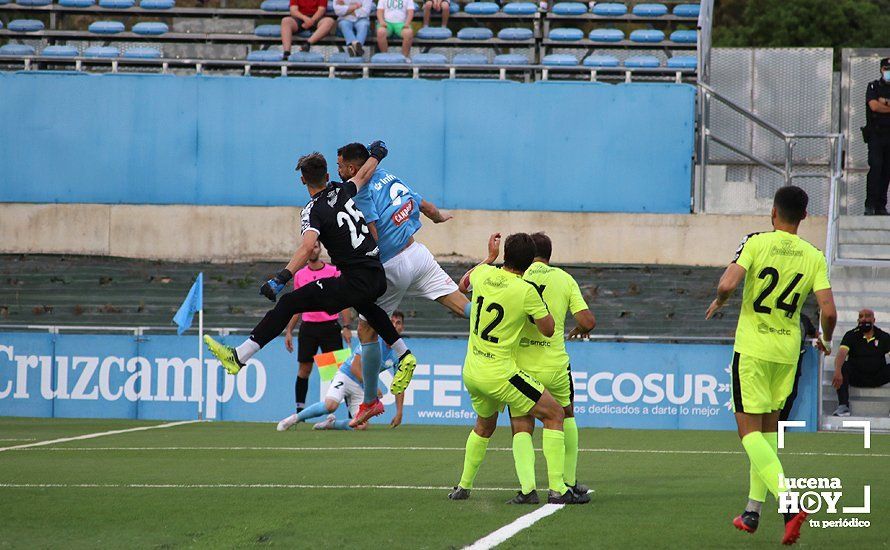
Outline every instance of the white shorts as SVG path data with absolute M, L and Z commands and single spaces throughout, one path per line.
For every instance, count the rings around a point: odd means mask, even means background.
M 339 403 L 345 402 L 351 416 L 355 417 L 364 398 L 364 390 L 358 383 L 341 372 L 337 372 L 331 383 L 325 396 L 325 400 L 333 400 Z
M 393 314 L 405 296 L 419 296 L 432 300 L 448 295 L 457 290 L 458 286 L 439 265 L 433 256 L 423 244 L 415 241 L 400 253 L 383 264 L 387 281 L 387 291 L 375 302 L 389 315 Z

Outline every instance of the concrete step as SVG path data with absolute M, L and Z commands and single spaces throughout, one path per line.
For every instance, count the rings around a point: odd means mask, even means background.
M 885 245 L 871 244 L 839 244 L 838 249 L 838 257 L 846 259 L 860 259 L 883 260 L 890 260 L 890 243 Z
M 861 278 L 857 279 L 837 276 L 833 271 L 831 278 L 832 291 L 836 296 L 838 292 L 846 292 L 858 294 L 866 293 L 875 294 L 882 294 L 890 298 L 890 277 L 886 278 Z
M 867 388 L 849 387 L 849 394 L 852 399 L 860 399 L 864 401 L 869 401 L 886 402 L 890 411 L 890 384 L 885 386 L 874 388 Z M 831 379 L 824 379 L 822 387 L 824 397 L 829 398 L 836 399 L 836 391 L 831 385 Z
M 850 403 L 850 407 L 853 415 L 866 417 L 885 418 L 890 417 L 890 401 L 885 402 L 877 401 L 857 400 L 851 396 Z M 827 415 L 831 415 L 837 407 L 838 403 L 836 398 L 832 399 L 823 399 L 823 413 Z
M 890 239 L 890 230 L 844 230 L 839 232 L 837 241 L 841 244 L 886 244 Z
M 838 221 L 838 226 L 840 231 L 849 230 L 886 230 L 890 231 L 890 216 L 841 216 Z
M 827 413 L 829 414 L 822 416 L 821 429 L 825 430 L 838 431 L 862 432 L 862 428 L 849 428 L 843 427 L 843 421 L 848 420 L 870 421 L 871 425 L 871 432 L 890 432 L 890 418 L 886 414 L 877 416 L 853 416 L 844 418 L 829 416 L 833 409 Z

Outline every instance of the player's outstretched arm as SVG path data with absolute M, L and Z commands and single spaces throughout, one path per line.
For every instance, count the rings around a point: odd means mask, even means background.
M 309 258 L 315 244 L 318 238 L 317 232 L 313 230 L 308 230 L 303 232 L 303 241 L 285 268 L 278 272 L 275 276 L 264 283 L 260 290 L 260 294 L 275 302 L 277 296 L 284 288 L 288 282 L 292 279 L 295 272 L 305 266 Z
M 826 355 L 830 355 L 831 351 L 831 343 L 837 320 L 837 312 L 831 288 L 815 291 L 816 298 L 820 311 L 820 321 L 822 332 L 817 343 L 817 347 Z
M 746 272 L 745 268 L 736 263 L 732 263 L 726 269 L 720 279 L 717 289 L 717 298 L 715 298 L 709 307 L 706 314 L 706 319 L 710 319 L 726 302 L 736 289 L 740 283 L 744 280 Z
M 445 222 L 454 218 L 451 214 L 441 212 L 435 204 L 422 199 L 420 207 L 421 213 L 436 224 Z
M 470 282 L 470 276 L 473 271 L 478 265 L 487 264 L 491 265 L 496 261 L 499 255 L 499 250 L 501 238 L 501 233 L 494 233 L 489 237 L 488 244 L 488 257 L 481 263 L 467 271 L 461 278 L 459 284 L 459 290 L 464 293 L 467 293 L 471 290 L 469 280 Z
M 369 145 L 368 149 L 370 156 L 358 171 L 351 179 L 357 190 L 361 189 L 365 185 L 366 185 L 376 170 L 379 164 L 388 154 L 388 150 L 384 142 L 378 140 Z

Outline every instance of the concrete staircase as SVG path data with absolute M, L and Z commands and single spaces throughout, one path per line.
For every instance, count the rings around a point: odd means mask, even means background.
M 890 217 L 876 216 L 844 216 L 839 219 L 838 242 L 838 260 L 831 266 L 831 280 L 838 311 L 838 323 L 833 342 L 833 349 L 837 350 L 844 334 L 857 325 L 859 309 L 869 308 L 875 311 L 877 325 L 885 330 L 890 330 Z M 880 388 L 850 388 L 852 418 L 871 420 L 873 430 L 890 431 L 890 384 Z M 830 416 L 838 404 L 834 388 L 830 385 L 834 372 L 834 354 L 824 362 L 822 394 L 823 414 L 822 429 L 843 429 L 841 423 L 843 419 Z M 886 266 L 872 261 L 885 260 Z

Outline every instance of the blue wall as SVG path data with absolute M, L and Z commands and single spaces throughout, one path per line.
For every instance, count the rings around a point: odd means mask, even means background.
M 279 338 L 262 350 L 236 378 L 224 374 L 216 360 L 206 358 L 203 370 L 198 368 L 196 336 L 145 336 L 138 339 L 123 335 L 67 335 L 0 333 L 0 416 L 145 418 L 150 419 L 196 419 L 200 399 L 206 398 L 205 417 L 218 420 L 276 421 L 291 413 L 293 406 L 293 383 L 297 365 Z M 731 411 L 730 374 L 731 345 L 594 343 L 570 342 L 577 418 L 581 427 L 731 430 L 735 425 Z M 465 339 L 411 339 L 410 345 L 421 361 L 406 395 L 404 423 L 471 425 L 474 418 L 469 397 L 461 383 L 461 367 L 466 350 Z M 808 430 L 816 430 L 817 400 L 817 358 L 811 349 L 806 357 L 799 392 L 792 418 L 807 421 Z M 321 399 L 325 390 L 314 372 L 310 380 L 310 399 Z M 391 394 L 383 399 L 388 411 L 379 422 L 388 422 L 395 410 Z M 392 376 L 385 372 L 381 377 L 387 387 Z M 240 343 L 243 337 L 228 337 L 228 343 Z M 345 407 L 341 406 L 337 416 L 346 417 Z
M 0 202 L 57 202 L 236 205 L 304 205 L 308 197 L 294 172 L 297 156 L 316 149 L 326 154 L 334 178 L 336 147 L 350 141 L 387 140 L 392 152 L 384 164 L 432 201 L 446 207 L 471 209 L 688 213 L 694 128 L 694 88 L 681 84 L 534 83 L 376 79 L 352 80 L 300 78 L 185 77 L 150 75 L 43 74 L 34 72 L 0 75 Z

